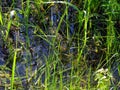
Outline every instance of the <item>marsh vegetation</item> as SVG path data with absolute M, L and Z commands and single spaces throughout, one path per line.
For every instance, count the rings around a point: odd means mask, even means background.
M 1 0 L 0 3 L 0 90 L 54 90 L 120 90 L 120 0 L 60 0 L 62 1 L 54 0 Z

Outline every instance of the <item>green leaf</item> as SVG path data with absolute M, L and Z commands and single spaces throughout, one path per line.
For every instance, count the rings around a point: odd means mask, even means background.
M 3 24 L 2 17 L 2 13 L 0 11 L 0 22 L 2 26 Z

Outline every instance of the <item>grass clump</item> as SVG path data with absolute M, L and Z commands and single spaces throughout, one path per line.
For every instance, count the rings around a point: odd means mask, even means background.
M 0 13 L 0 57 L 5 63 L 1 69 L 5 72 L 9 71 L 8 81 L 6 80 L 2 86 L 2 89 L 26 89 L 37 90 L 35 89 L 48 90 L 94 90 L 98 89 L 103 90 L 107 90 L 112 89 L 114 90 L 119 89 L 120 72 L 119 65 L 120 61 L 119 48 L 120 40 L 119 42 L 120 35 L 119 29 L 120 23 L 120 5 L 119 1 L 115 0 L 106 0 L 108 1 L 100 0 L 102 1 L 94 0 L 78 0 L 80 1 L 72 0 L 55 1 L 49 0 L 39 0 L 35 1 L 27 0 L 21 0 L 18 2 L 13 0 L 8 2 L 1 2 Z M 13 10 L 15 12 L 11 18 L 10 14 Z

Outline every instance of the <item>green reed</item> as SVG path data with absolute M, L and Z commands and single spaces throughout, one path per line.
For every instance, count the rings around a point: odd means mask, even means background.
M 39 66 L 37 70 L 33 73 L 32 77 L 29 80 L 29 75 L 28 66 L 26 69 L 26 77 L 28 81 L 28 85 L 31 84 L 33 90 L 34 89 L 57 90 L 55 89 L 62 90 L 66 89 L 71 90 L 93 90 L 100 89 L 107 90 L 111 88 L 111 85 L 115 90 L 118 86 L 119 84 L 119 80 L 116 84 L 109 82 L 112 81 L 112 77 L 111 73 L 112 65 L 115 62 L 120 63 L 119 60 L 119 47 L 120 49 L 119 32 L 116 28 L 115 25 L 116 25 L 116 21 L 120 18 L 120 12 L 119 14 L 120 8 L 120 2 L 119 4 L 117 0 L 106 0 L 108 1 L 100 0 L 102 1 L 96 0 L 81 0 L 77 2 L 73 0 L 70 1 L 72 2 L 63 1 L 41 0 L 34 1 L 28 0 L 23 3 L 23 0 L 22 1 L 22 11 L 24 15 L 23 23 L 25 27 L 26 39 L 26 47 L 24 47 L 24 48 L 29 55 L 30 40 L 28 34 L 29 30 L 29 26 L 31 26 L 34 30 L 34 34 L 37 38 L 41 38 L 49 44 L 49 49 L 52 50 L 52 51 L 48 57 L 45 56 L 45 64 L 41 66 Z M 11 19 L 8 23 L 6 18 L 6 15 L 5 17 L 1 10 L 0 13 L 0 18 L 1 28 L 6 27 L 5 33 L 2 33 L 3 40 L 7 43 L 10 43 L 7 45 L 10 51 L 15 50 L 12 52 L 10 52 L 11 57 L 10 55 L 9 59 L 12 58 L 12 62 L 13 62 L 12 66 L 11 89 L 12 90 L 14 89 L 15 83 L 16 83 L 15 78 L 16 72 L 15 74 L 18 51 L 17 46 L 14 48 L 9 40 L 8 41 L 9 36 L 10 28 L 13 22 Z M 50 27 L 46 25 L 46 21 L 45 16 L 48 12 L 52 5 L 54 5 L 55 4 L 62 4 L 66 7 L 63 11 L 59 22 L 54 34 L 52 35 L 48 33 L 50 29 L 47 28 Z M 62 56 L 64 52 L 60 51 L 61 47 L 61 41 L 63 40 L 56 40 L 59 35 L 59 31 L 61 30 L 62 24 L 64 21 L 66 25 L 65 32 L 66 30 L 65 37 L 62 38 L 67 38 L 66 42 L 69 43 L 68 49 L 72 42 L 75 42 L 75 47 L 73 47 L 77 49 L 77 53 L 74 53 L 76 54 L 72 56 L 72 59 L 68 60 L 71 65 L 71 67 L 66 69 L 65 66 L 64 61 L 62 61 L 62 58 L 69 59 L 67 58 L 68 53 L 65 53 L 66 56 L 67 57 Z M 68 17 L 68 9 L 69 7 L 73 7 L 76 11 L 76 19 L 75 24 L 77 23 L 76 27 L 75 28 L 75 34 L 72 36 L 70 36 L 69 31 L 69 26 L 70 28 Z M 42 24 L 45 29 L 44 31 L 42 27 L 43 26 L 37 25 L 40 23 L 31 24 L 29 21 L 29 17 L 32 11 L 31 8 L 32 5 L 34 5 L 35 11 L 38 17 L 37 18 L 39 22 L 42 22 Z M 96 57 L 100 55 L 99 59 L 100 61 L 99 63 L 95 65 L 95 67 L 90 64 L 87 63 L 90 62 L 96 63 L 92 60 L 90 61 L 88 57 L 91 55 L 90 52 L 94 52 Z M 47 5 L 49 6 L 46 10 L 40 11 L 40 6 L 45 6 L 43 5 Z M 43 84 L 41 81 L 43 77 L 41 76 L 45 76 L 45 79 Z M 38 77 L 36 81 L 32 83 L 32 80 L 37 77 Z M 118 71 L 120 74 L 120 67 L 118 64 Z M 70 73 L 65 77 L 64 73 Z M 26 60 L 30 58 L 26 56 Z M 69 79 L 65 81 L 66 77 L 67 78 Z M 105 69 L 100 69 L 102 68 L 107 68 Z M 104 70 L 102 71 L 100 73 L 100 70 Z M 15 45 L 18 45 L 18 41 L 17 44 Z

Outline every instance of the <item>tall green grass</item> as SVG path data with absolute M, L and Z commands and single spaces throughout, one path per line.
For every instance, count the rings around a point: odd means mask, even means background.
M 14 54 L 13 64 L 12 71 L 11 84 L 11 90 L 13 90 L 14 86 L 14 81 L 15 75 L 16 63 L 17 51 L 15 51 Z
M 120 16 L 119 10 L 120 12 L 120 3 L 117 2 L 117 0 L 106 0 L 108 1 L 100 0 L 102 1 L 96 0 L 81 0 L 77 2 L 78 1 L 71 0 L 71 2 L 67 2 L 67 0 L 63 1 L 41 0 L 34 1 L 26 0 L 24 3 L 23 0 L 22 1 L 22 8 L 21 10 L 24 15 L 24 21 L 22 22 L 25 28 L 26 38 L 26 46 L 23 47 L 29 55 L 30 51 L 29 49 L 30 47 L 30 41 L 31 43 L 28 33 L 31 26 L 34 30 L 34 36 L 38 38 L 41 38 L 49 44 L 49 49 L 51 50 L 48 56 L 45 56 L 45 64 L 37 68 L 33 74 L 32 70 L 32 65 L 29 69 L 29 67 L 28 63 L 32 62 L 32 58 L 29 58 L 29 56 L 26 56 L 26 60 L 25 62 L 28 66 L 27 68 L 26 66 L 26 77 L 28 85 L 31 84 L 31 87 L 27 87 L 30 89 L 37 90 L 35 89 L 52 90 L 94 90 L 98 89 L 103 90 L 107 90 L 111 88 L 111 86 L 115 90 L 118 86 L 119 85 L 119 81 L 115 84 L 110 82 L 114 82 L 114 78 L 112 75 L 113 72 L 111 72 L 112 66 L 114 62 L 120 63 L 119 60 L 120 55 L 119 54 L 119 47 L 120 41 L 118 40 L 119 36 L 119 30 L 118 32 L 115 26 L 116 24 L 117 19 L 119 21 Z M 13 90 L 15 86 L 16 80 L 15 81 L 16 73 L 16 65 L 18 54 L 21 49 L 18 49 L 18 39 L 17 37 L 16 43 L 16 47 L 12 46 L 12 43 L 8 40 L 11 26 L 14 22 L 14 21 L 10 19 L 8 23 L 7 21 L 8 21 L 2 12 L 1 10 L 0 12 L 0 21 L 1 25 L 0 27 L 6 27 L 6 31 L 2 30 L 0 32 L 2 35 L 3 39 L 6 44 L 9 43 L 7 46 L 8 50 L 12 51 L 13 50 L 14 51 L 10 53 L 10 55 L 9 59 L 12 58 L 12 75 L 10 80 L 11 82 L 10 88 Z M 52 31 L 54 27 L 46 25 L 46 19 L 45 15 L 49 13 L 49 9 L 55 4 L 57 5 L 61 4 L 65 6 L 65 8 L 62 13 L 60 20 L 57 27 L 54 28 L 56 28 L 55 33 L 52 34 L 48 32 L 50 31 L 49 27 L 50 27 Z M 76 25 L 74 32 L 75 31 L 74 35 L 71 36 L 69 32 L 70 23 L 68 17 L 68 11 L 69 7 L 75 8 L 74 9 L 76 13 L 74 17 L 76 17 L 75 23 Z M 64 54 L 61 50 L 61 42 L 65 41 L 68 45 L 68 50 L 71 48 L 72 44 L 73 41 L 75 44 L 74 48 L 76 48 L 77 53 L 73 54 L 72 57 L 69 57 L 70 51 L 66 51 Z M 59 32 L 61 29 L 63 22 L 66 24 L 65 33 L 62 40 L 58 40 L 57 38 L 59 37 Z M 36 14 L 37 18 L 39 22 L 37 24 L 37 20 L 34 24 L 28 21 L 31 14 Z M 91 55 L 92 59 L 97 59 L 94 57 L 96 57 L 101 56 L 98 58 L 99 62 L 99 63 L 95 64 L 97 60 L 95 61 L 88 58 Z M 49 6 L 42 12 L 40 10 L 40 6 L 45 6 L 43 5 Z M 37 13 L 32 13 L 31 7 L 33 9 L 32 4 L 33 5 L 36 11 L 35 12 Z M 118 73 L 120 73 L 120 67 L 118 64 Z M 66 68 L 68 63 L 69 65 L 70 63 L 70 68 Z M 29 75 L 32 71 L 32 75 L 29 79 Z M 88 53 L 93 52 L 94 52 L 92 55 Z M 43 78 L 44 78 L 44 82 L 41 82 Z M 16 76 L 20 79 L 22 77 Z M 66 60 L 67 64 L 66 64 L 64 60 Z M 95 66 L 91 66 L 94 64 L 96 65 Z M 38 79 L 36 80 L 34 82 L 34 79 Z M 41 26 L 39 25 L 43 25 L 43 27 Z M 14 1 L 13 6 L 15 3 Z M 63 40 L 66 39 L 66 41 Z M 67 73 L 66 75 L 64 74 Z M 94 55 L 95 52 L 95 56 Z

